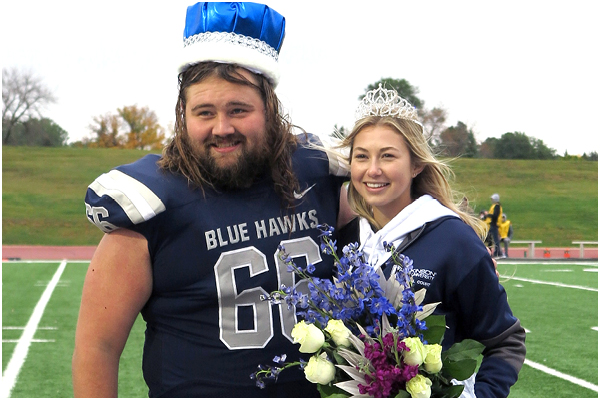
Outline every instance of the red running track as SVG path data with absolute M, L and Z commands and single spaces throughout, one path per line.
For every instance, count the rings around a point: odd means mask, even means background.
M 42 246 L 20 245 L 4 245 L 2 248 L 2 256 L 3 260 L 19 259 L 24 260 L 90 260 L 97 246 Z M 552 259 L 564 259 L 568 258 L 579 259 L 579 247 L 547 248 L 536 245 L 534 258 L 539 259 L 549 258 Z M 525 258 L 525 252 L 528 251 L 528 247 L 519 247 L 509 248 L 509 257 L 517 259 Z M 584 259 L 598 259 L 598 248 L 584 248 Z
M 3 260 L 19 259 L 24 260 L 61 260 L 65 259 L 70 260 L 91 260 L 91 259 L 97 246 L 43 246 L 21 245 L 2 245 L 2 256 Z

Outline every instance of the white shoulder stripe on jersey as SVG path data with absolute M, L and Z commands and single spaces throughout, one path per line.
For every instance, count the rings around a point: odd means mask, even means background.
M 121 207 L 133 223 L 136 224 L 146 221 L 165 210 L 165 207 L 159 197 L 154 194 L 150 189 L 139 181 L 117 170 L 113 170 L 98 177 L 89 187 L 92 190 L 100 197 L 106 195 L 114 199 Z

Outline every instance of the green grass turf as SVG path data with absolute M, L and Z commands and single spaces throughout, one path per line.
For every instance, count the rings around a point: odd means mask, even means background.
M 69 245 L 96 245 L 103 233 L 86 220 L 84 198 L 87 186 L 98 176 L 116 166 L 132 162 L 148 153 L 143 151 L 116 149 L 41 148 L 4 146 L 2 157 L 2 208 L 2 244 Z M 453 186 L 468 197 L 474 211 L 491 208 L 489 198 L 492 193 L 499 193 L 504 210 L 514 225 L 514 240 L 542 240 L 544 247 L 571 247 L 574 240 L 598 240 L 598 162 L 550 160 L 546 161 L 522 160 L 460 159 L 450 162 L 456 174 Z
M 73 397 L 71 374 L 71 359 L 73 352 L 75 331 L 83 282 L 87 268 L 85 263 L 69 263 L 62 275 L 42 316 L 39 327 L 51 327 L 57 329 L 47 330 L 41 329 L 36 331 L 33 339 L 54 340 L 54 342 L 32 343 L 27 358 L 10 397 Z M 3 263 L 2 273 L 3 283 L 2 299 L 3 309 L 3 326 L 25 326 L 45 287 L 56 271 L 60 263 Z M 141 367 L 144 326 L 143 320 L 138 317 L 122 356 L 119 374 L 119 397 L 147 397 L 147 388 L 144 383 L 141 371 Z M 3 343 L 2 349 L 3 371 L 6 367 L 15 348 L 16 343 Z M 23 330 L 3 330 L 3 339 L 19 339 Z M 40 282 L 45 286 L 36 286 Z
M 598 331 L 591 328 L 598 326 L 598 292 L 529 282 L 512 279 L 502 279 L 513 312 L 521 321 L 522 326 L 530 330 L 526 338 L 527 359 L 596 385 L 598 381 Z M 500 263 L 498 269 L 502 275 L 529 279 L 537 281 L 551 282 L 588 287 L 597 289 L 598 285 L 597 266 L 565 264 L 520 264 L 516 265 Z M 510 397 L 597 397 L 598 393 L 558 378 L 549 375 L 525 365 L 521 372 L 519 382 L 513 387 Z M 595 268 L 596 272 L 585 271 Z M 573 272 L 565 272 L 568 268 Z
M 527 334 L 527 359 L 596 385 L 598 381 L 598 332 L 590 328 L 598 326 L 598 292 L 502 278 L 502 282 L 514 313 L 531 332 Z M 48 343 L 32 343 L 26 360 L 13 391 L 13 397 L 72 397 L 71 362 L 76 321 L 83 282 L 87 267 L 86 263 L 69 263 L 53 293 L 39 326 L 56 326 L 57 330 L 38 330 L 34 338 L 56 340 Z M 2 269 L 3 287 L 2 295 L 3 315 L 3 326 L 24 326 L 45 288 L 36 284 L 49 282 L 60 263 L 39 263 L 33 264 L 5 262 Z M 499 271 L 505 276 L 597 288 L 597 265 L 555 264 L 511 264 L 500 262 Z M 510 398 L 534 397 L 539 398 L 566 398 L 599 397 L 597 392 L 524 365 L 518 382 L 511 390 Z M 138 318 L 124 351 L 120 366 L 119 397 L 147 397 L 147 389 L 141 376 L 141 358 L 143 341 L 144 323 Z M 13 343 L 2 343 L 3 372 L 14 349 Z M 3 330 L 3 339 L 17 339 L 22 331 Z

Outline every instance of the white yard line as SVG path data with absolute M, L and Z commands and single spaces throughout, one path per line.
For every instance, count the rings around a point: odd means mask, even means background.
M 565 380 L 585 388 L 598 392 L 598 386 L 583 380 L 560 372 L 551 368 L 545 366 L 541 364 L 525 359 L 524 363 L 529 366 L 533 368 L 541 371 L 548 374 Z
M 55 342 L 55 340 L 53 339 L 33 339 L 32 338 L 31 343 L 44 343 Z M 20 340 L 12 339 L 2 339 L 2 343 L 18 343 L 19 341 Z
M 23 330 L 26 328 L 24 327 L 7 326 L 3 326 L 2 329 L 5 330 Z M 38 327 L 37 330 L 56 330 L 59 328 L 55 327 Z
M 9 398 L 16 382 L 19 373 L 27 356 L 29 348 L 40 321 L 53 292 L 59 281 L 61 276 L 65 269 L 67 261 L 63 260 L 42 295 L 34 309 L 32 314 L 13 352 L 10 360 L 2 376 L 2 387 L 1 398 Z
M 577 289 L 598 292 L 598 288 L 594 288 L 576 285 L 571 285 L 565 284 L 558 282 L 553 282 L 537 280 L 515 277 L 501 275 L 500 278 L 507 279 L 509 281 L 502 281 L 505 286 L 507 282 L 512 280 L 528 282 L 531 283 L 548 285 L 560 287 Z

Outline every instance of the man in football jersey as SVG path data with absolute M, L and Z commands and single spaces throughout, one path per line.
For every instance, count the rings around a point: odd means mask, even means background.
M 298 264 L 314 263 L 317 275 L 330 276 L 333 262 L 319 251 L 318 223 L 340 224 L 347 220 L 348 209 L 340 190 L 344 177 L 336 175 L 337 163 L 309 143 L 313 136 L 292 134 L 292 125 L 283 117 L 274 90 L 278 78 L 274 61 L 283 40 L 285 19 L 269 7 L 255 3 L 199 3 L 188 8 L 185 33 L 186 41 L 184 62 L 180 68 L 175 137 L 160 156 L 152 154 L 102 175 L 90 184 L 86 196 L 87 218 L 105 232 L 89 266 L 84 283 L 73 358 L 73 388 L 76 397 L 117 397 L 119 359 L 137 315 L 141 312 L 146 324 L 142 369 L 151 397 L 317 397 L 316 389 L 299 370 L 281 376 L 277 384 L 262 390 L 249 378 L 259 364 L 272 364 L 273 357 L 283 354 L 298 359 L 298 346 L 292 343 L 291 331 L 297 319 L 293 309 L 260 300 L 264 295 L 285 285 L 289 287 L 300 284 L 276 255 L 280 244 Z

